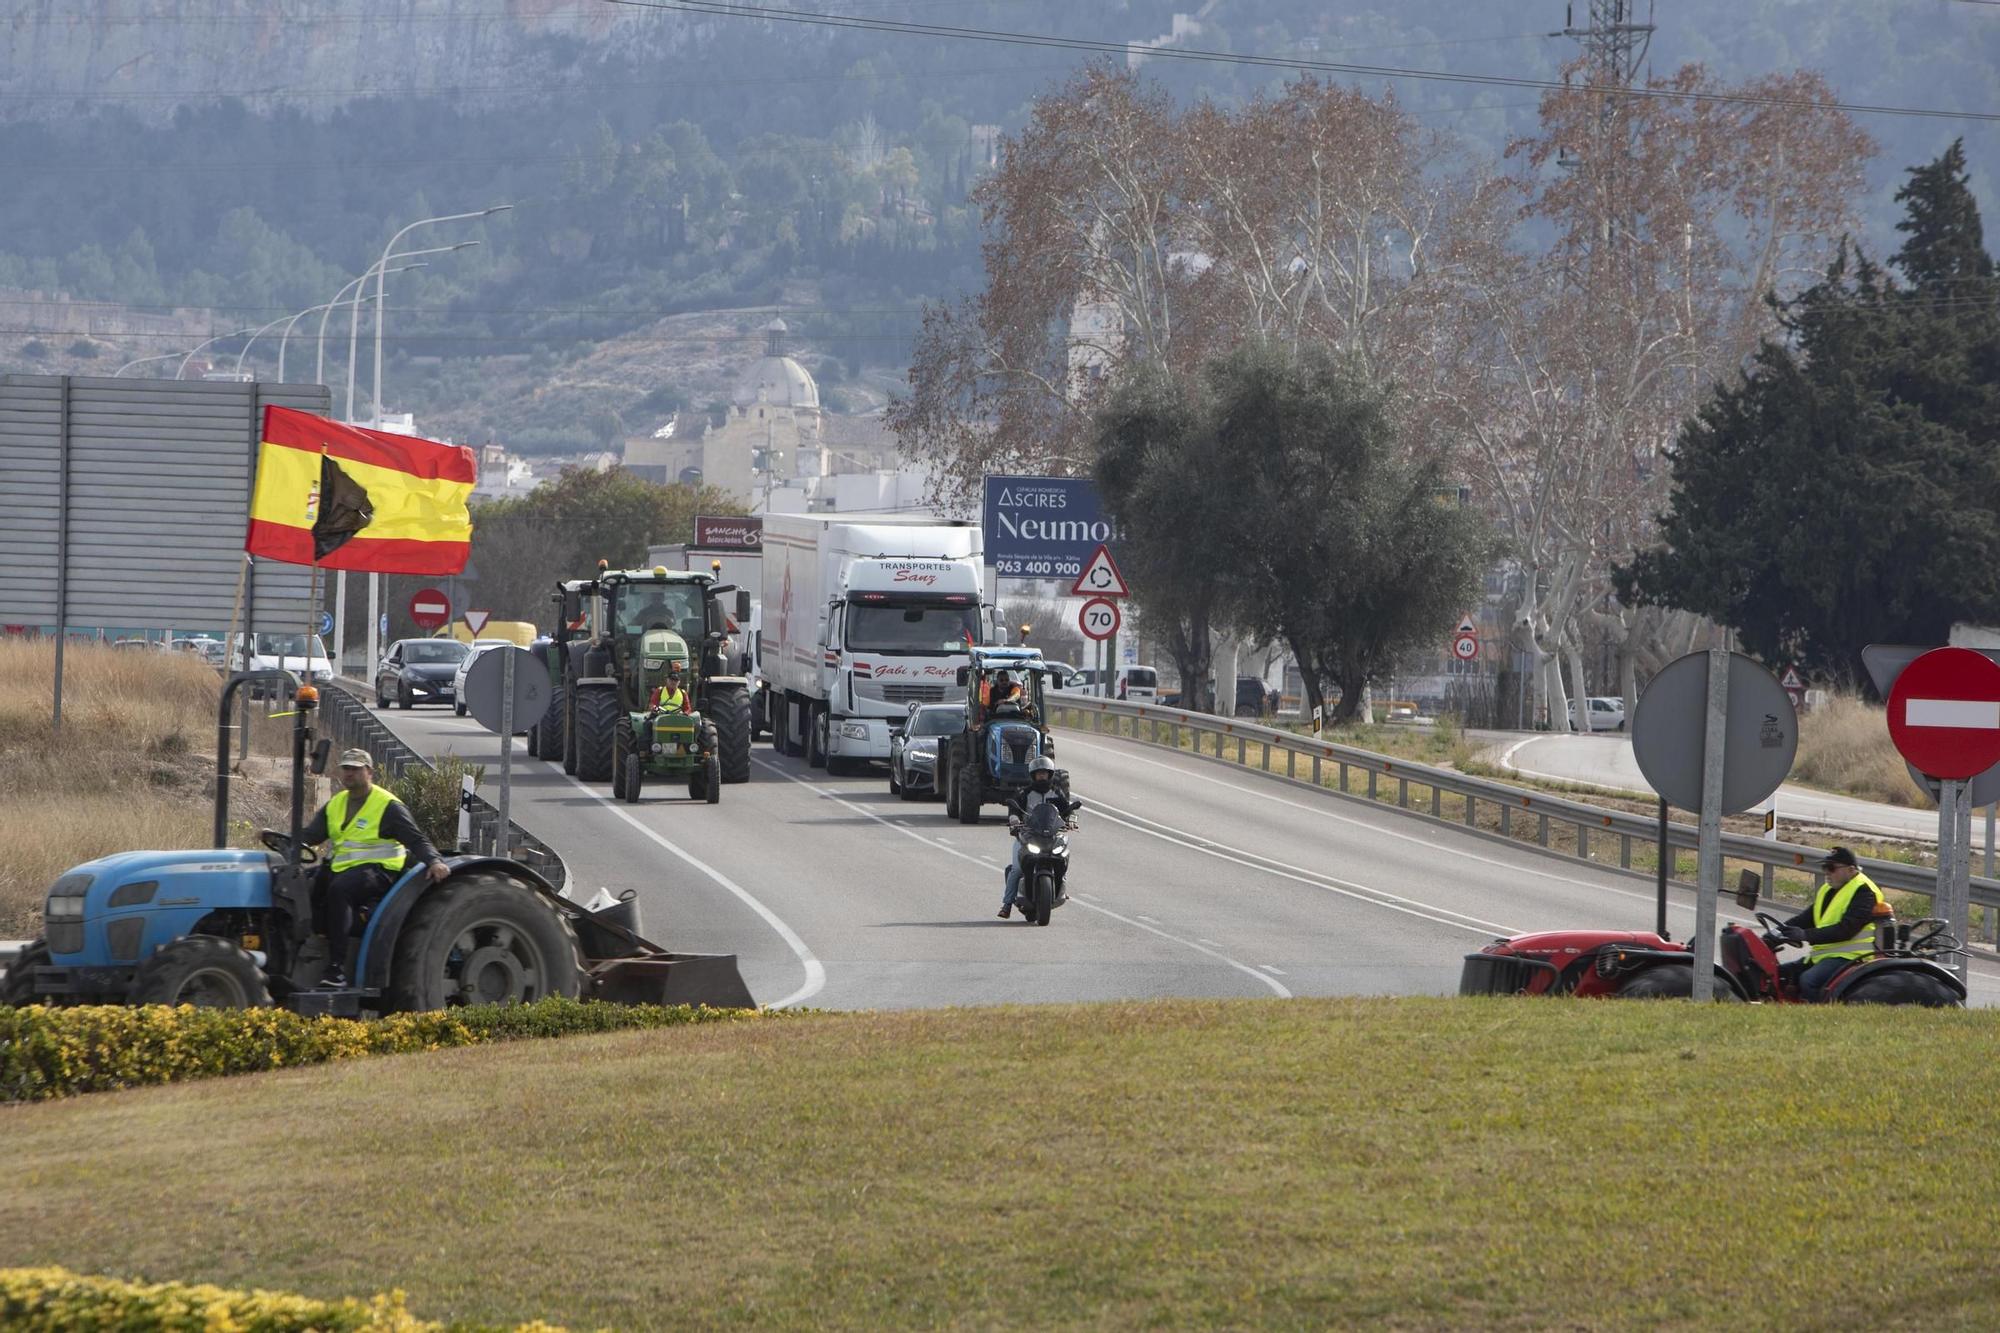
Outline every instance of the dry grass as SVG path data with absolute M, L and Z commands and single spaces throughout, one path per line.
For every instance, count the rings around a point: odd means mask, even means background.
M 1836 695 L 1801 718 L 1799 747 L 1792 774 L 1792 781 L 1870 801 L 1922 809 L 1935 805 L 1916 786 L 1889 736 L 1884 709 L 1852 695 Z
M 30 936 L 37 930 L 39 905 L 52 879 L 79 862 L 120 850 L 203 846 L 207 844 L 219 676 L 190 655 L 132 651 L 77 644 L 65 650 L 64 723 L 59 736 L 52 727 L 54 646 L 51 641 L 0 640 L 0 937 Z M 239 792 L 232 806 L 239 818 L 269 812 L 272 794 L 251 788 Z M 253 729 L 253 754 L 276 754 L 282 723 Z
M 1987 1238 L 2000 1223 L 2000 1195 L 1964 1186 L 2000 1172 L 1995 1012 L 1426 999 L 1185 1002 L 828 1016 L 810 1022 L 733 1024 L 412 1055 L 0 1110 L 0 1263 L 60 1263 L 76 1270 L 282 1288 L 322 1296 L 400 1286 L 423 1318 L 497 1321 L 539 1316 L 584 1328 L 1700 1328 L 1825 1326 L 1827 1273 L 1867 1273 L 1841 1293 L 1841 1323 L 1858 1327 L 1991 1327 L 2000 1283 Z M 1829 1166 L 1828 1141 L 1880 1143 L 1888 1152 L 1867 1169 Z

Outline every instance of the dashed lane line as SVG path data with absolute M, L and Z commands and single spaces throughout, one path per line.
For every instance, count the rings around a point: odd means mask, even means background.
M 1077 906 L 1113 919 L 1210 957 L 1254 979 L 1281 998 L 1292 998 L 1292 992 L 1269 975 L 1222 952 L 1082 899 L 1072 893 L 1069 900 Z M 982 865 L 980 859 L 950 846 L 942 839 L 902 827 L 874 811 L 838 796 L 833 790 L 813 786 L 797 776 L 761 758 L 753 756 L 753 761 L 777 775 L 816 791 L 822 799 L 829 800 L 922 844 L 975 865 Z

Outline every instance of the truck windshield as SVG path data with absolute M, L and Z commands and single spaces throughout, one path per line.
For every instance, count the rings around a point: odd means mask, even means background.
M 902 654 L 943 654 L 963 652 L 969 633 L 977 643 L 980 629 L 978 608 L 971 605 L 941 606 L 875 605 L 854 602 L 847 607 L 846 647 L 851 651 Z
M 621 588 L 618 595 L 618 628 L 625 634 L 641 634 L 650 628 L 665 628 L 678 634 L 689 643 L 698 646 L 704 637 L 705 619 L 700 583 L 629 584 Z

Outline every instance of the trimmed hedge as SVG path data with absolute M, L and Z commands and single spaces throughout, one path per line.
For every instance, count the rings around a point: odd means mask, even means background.
M 75 1330 L 155 1329 L 168 1333 L 352 1333 L 430 1333 L 447 1330 L 470 1330 L 473 1326 L 449 1325 L 418 1319 L 407 1312 L 402 1291 L 379 1294 L 366 1303 L 350 1299 L 330 1303 L 284 1293 L 230 1290 L 203 1284 L 148 1284 L 80 1274 L 53 1267 L 0 1269 L 0 1326 L 32 1333 L 71 1333 Z M 563 1333 L 562 1327 L 537 1321 L 515 1326 L 516 1333 Z
M 758 1019 L 762 1011 L 714 1009 L 703 1006 L 628 1006 L 552 998 L 525 1005 L 464 1007 L 424 1013 L 405 1013 L 367 1021 L 305 1017 L 283 1009 L 238 1010 L 156 1006 L 0 1007 L 0 1102 L 19 1102 L 360 1058 L 532 1038 Z

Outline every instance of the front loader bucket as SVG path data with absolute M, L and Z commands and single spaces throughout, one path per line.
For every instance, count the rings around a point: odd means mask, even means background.
M 608 959 L 591 967 L 591 998 L 615 1004 L 701 1005 L 713 1008 L 750 1009 L 758 1007 L 739 971 L 735 955 L 698 955 L 664 953 Z

